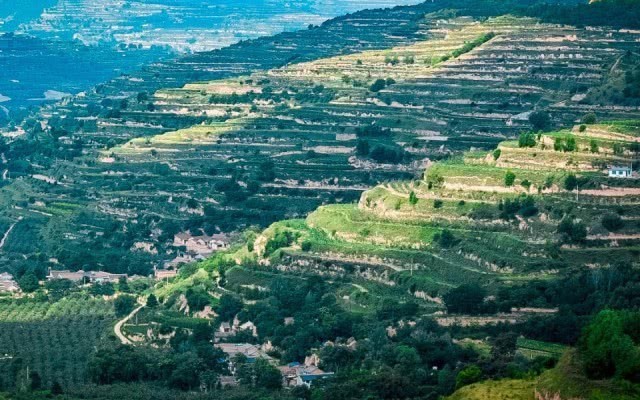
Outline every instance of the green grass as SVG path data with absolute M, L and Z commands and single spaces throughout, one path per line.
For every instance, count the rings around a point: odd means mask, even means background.
M 462 388 L 458 390 L 452 395 L 446 398 L 448 400 L 535 400 L 534 393 L 535 381 L 531 380 L 517 380 L 505 379 L 497 381 L 486 381 L 473 384 Z

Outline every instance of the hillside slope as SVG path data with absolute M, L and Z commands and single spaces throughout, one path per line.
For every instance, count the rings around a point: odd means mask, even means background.
M 401 286 L 434 299 L 451 288 L 466 282 L 478 282 L 495 287 L 533 280 L 558 278 L 588 265 L 592 268 L 605 268 L 613 262 L 638 262 L 640 185 L 637 179 L 609 178 L 605 172 L 613 165 L 625 166 L 637 161 L 640 128 L 637 120 L 579 127 L 569 130 L 537 135 L 523 135 L 520 142 L 530 140 L 526 148 L 513 141 L 502 142 L 495 152 L 472 152 L 429 167 L 422 180 L 384 184 L 364 193 L 357 205 L 330 205 L 319 208 L 303 222 L 273 224 L 252 246 L 260 257 L 270 258 L 278 247 L 274 238 L 290 230 L 293 246 L 282 249 L 288 268 L 310 269 L 321 274 L 348 274 L 353 271 L 361 277 Z M 282 263 L 277 257 L 270 262 Z
M 481 20 L 448 10 L 425 15 L 420 7 L 408 7 L 382 13 L 374 11 L 347 16 L 306 33 L 289 34 L 240 45 L 118 79 L 91 92 L 45 110 L 23 127 L 34 133 L 21 136 L 11 148 L 3 193 L 5 204 L 18 204 L 20 208 L 5 207 L 4 223 L 8 226 L 23 216 L 17 235 L 4 249 L 13 260 L 26 253 L 19 243 L 28 240 L 38 243 L 38 251 L 53 253 L 61 264 L 80 269 L 86 264 L 135 273 L 128 265 L 138 265 L 143 273 L 155 262 L 173 257 L 172 234 L 182 231 L 231 232 L 254 224 L 265 226 L 278 219 L 301 217 L 322 204 L 355 201 L 366 188 L 378 182 L 410 178 L 424 169 L 427 158 L 436 159 L 470 148 L 492 148 L 496 143 L 531 127 L 529 118 L 535 110 L 541 115 L 543 124 L 567 125 L 594 108 L 581 103 L 576 95 L 601 81 L 619 57 L 637 46 L 636 35 L 633 31 L 591 30 L 544 24 L 530 18 L 499 17 Z M 628 118 L 640 115 L 636 108 L 600 107 L 599 117 Z M 217 77 L 275 66 L 279 68 L 228 79 L 190 83 L 178 88 L 185 80 Z M 342 52 L 353 54 L 299 63 L 290 62 Z M 128 251 L 136 245 L 155 247 L 153 254 Z M 36 141 L 36 146 L 20 146 L 23 139 Z M 115 254 L 123 265 L 112 265 Z M 174 87 L 154 90 L 160 84 Z M 96 251 L 85 252 L 87 244 Z M 372 47 L 385 49 L 360 51 Z

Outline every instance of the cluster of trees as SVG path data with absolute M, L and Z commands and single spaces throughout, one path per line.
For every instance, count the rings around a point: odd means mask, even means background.
M 565 216 L 560 222 L 558 226 L 557 231 L 562 237 L 562 241 L 576 243 L 581 242 L 585 240 L 587 236 L 587 230 L 586 226 L 583 222 L 575 220 L 572 216 Z
M 554 151 L 572 152 L 577 149 L 576 145 L 576 141 L 574 137 L 570 135 L 563 137 L 556 137 L 554 141 Z
M 384 89 L 389 86 L 393 85 L 396 81 L 391 78 L 386 78 L 388 79 L 378 79 L 369 87 L 370 91 L 374 92 L 378 92 Z
M 531 147 L 535 147 L 537 143 L 536 134 L 532 133 L 524 133 L 519 136 L 518 144 L 520 148 Z
M 585 329 L 578 346 L 587 376 L 593 379 L 606 379 L 613 378 L 624 379 L 640 384 L 640 312 L 604 310 L 597 314 Z
M 360 139 L 356 146 L 356 154 L 362 157 L 368 157 L 379 163 L 386 163 L 395 164 L 403 162 L 407 156 L 407 152 L 399 146 L 395 145 L 375 144 L 372 148 L 368 140 L 364 140 Z
M 111 343 L 107 343 L 93 354 L 89 361 L 89 375 L 92 381 L 98 384 L 126 383 L 143 381 L 160 383 L 170 388 L 182 390 L 197 390 L 204 386 L 210 390 L 217 387 L 219 375 L 229 374 L 225 354 L 210 344 L 214 332 L 210 325 L 198 324 L 191 333 L 180 328 L 170 342 L 170 347 L 161 349 L 148 346 L 128 346 Z

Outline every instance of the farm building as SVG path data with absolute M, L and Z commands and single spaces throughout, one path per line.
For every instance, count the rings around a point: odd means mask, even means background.
M 7 273 L 0 273 L 0 293 L 7 293 L 5 292 L 14 293 L 20 291 L 19 285 L 15 281 L 12 275 Z
M 154 272 L 154 276 L 156 280 L 170 279 L 176 277 L 177 275 L 177 270 L 164 269 L 158 270 L 160 269 L 156 269 Z
M 92 283 L 117 283 L 122 278 L 128 278 L 127 274 L 114 274 L 101 271 L 86 271 L 81 270 L 73 272 L 68 270 L 50 270 L 47 280 L 65 279 L 77 282 L 86 281 Z
M 311 386 L 312 382 L 319 379 L 325 379 L 332 376 L 334 372 L 326 372 L 314 365 L 303 365 L 297 362 L 293 362 L 285 366 L 278 367 L 283 376 L 283 383 L 285 387 L 300 386 Z
M 228 237 L 223 234 L 218 234 L 210 236 L 206 235 L 196 236 L 192 236 L 190 233 L 184 232 L 175 235 L 173 245 L 179 247 L 185 246 L 187 251 L 199 254 L 209 254 L 214 251 L 221 250 L 228 248 Z
M 215 347 L 219 348 L 226 354 L 228 359 L 231 360 L 240 353 L 245 356 L 248 362 L 253 362 L 260 358 L 264 359 L 268 361 L 274 360 L 264 352 L 262 351 L 260 347 L 252 344 L 244 343 L 220 343 L 215 345 Z
M 628 178 L 632 177 L 632 168 L 627 166 L 628 167 L 622 166 L 613 166 L 609 168 L 608 175 L 609 177 L 618 178 Z

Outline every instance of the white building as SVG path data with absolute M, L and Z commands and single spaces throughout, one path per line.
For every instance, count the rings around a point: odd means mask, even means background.
M 631 167 L 617 166 L 611 166 L 608 172 L 608 176 L 614 178 L 631 178 L 633 172 Z

